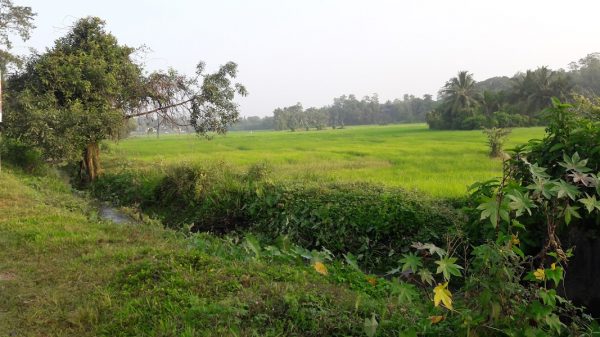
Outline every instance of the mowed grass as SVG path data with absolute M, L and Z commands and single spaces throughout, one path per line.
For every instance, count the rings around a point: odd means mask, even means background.
M 104 165 L 108 172 L 124 166 L 149 169 L 187 162 L 198 163 L 209 163 L 222 162 L 242 171 L 254 163 L 268 163 L 272 170 L 272 180 L 284 179 L 319 181 L 363 181 L 418 190 L 437 196 L 454 197 L 464 195 L 469 184 L 501 175 L 501 160 L 488 158 L 487 137 L 480 131 L 430 131 L 425 124 L 404 125 L 350 127 L 340 130 L 306 131 L 233 132 L 208 140 L 192 135 L 168 135 L 135 137 L 113 144 L 111 153 L 103 155 Z M 534 138 L 541 138 L 544 133 L 543 128 L 516 128 L 509 137 L 507 148 Z

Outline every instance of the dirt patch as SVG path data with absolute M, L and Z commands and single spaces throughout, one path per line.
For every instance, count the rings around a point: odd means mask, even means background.
M 0 281 L 11 281 L 16 279 L 16 275 L 14 273 L 8 272 L 0 272 Z

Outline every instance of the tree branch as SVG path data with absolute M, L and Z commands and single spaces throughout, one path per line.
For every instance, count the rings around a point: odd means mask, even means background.
M 142 112 L 140 112 L 128 115 L 125 115 L 124 119 L 129 119 L 135 117 L 144 116 L 153 113 L 163 111 L 167 109 L 168 109 L 186 104 L 194 100 L 196 98 L 190 98 L 190 99 L 176 103 L 169 105 Z

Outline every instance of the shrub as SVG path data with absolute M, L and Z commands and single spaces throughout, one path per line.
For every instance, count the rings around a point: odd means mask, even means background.
M 271 237 L 286 235 L 293 241 L 305 247 L 325 247 L 336 254 L 351 252 L 357 256 L 362 264 L 369 267 L 384 266 L 397 259 L 396 255 L 415 241 L 424 240 L 439 242 L 448 230 L 455 230 L 461 221 L 461 216 L 443 201 L 435 200 L 399 189 L 390 189 L 364 184 L 334 184 L 322 186 L 308 186 L 304 184 L 263 184 L 251 192 L 251 197 L 246 205 L 248 214 L 254 229 Z
M 24 170 L 29 173 L 33 173 L 45 169 L 45 163 L 42 158 L 41 152 L 38 150 L 22 143 L 20 141 L 8 138 L 0 139 L 0 152 L 2 156 L 2 159 Z
M 507 136 L 511 133 L 511 129 L 504 129 L 495 127 L 490 129 L 486 129 L 482 132 L 487 136 L 488 140 L 488 145 L 490 150 L 489 157 L 500 157 L 503 153 L 503 146 L 506 140 Z
M 303 246 L 311 249 L 324 247 L 336 254 L 351 252 L 356 255 L 361 263 L 368 268 L 383 268 L 396 259 L 397 254 L 414 241 L 425 241 L 440 242 L 444 233 L 457 228 L 462 221 L 462 216 L 446 202 L 403 190 L 362 184 L 339 184 L 317 185 L 308 183 L 270 182 L 264 178 L 264 168 L 254 167 L 245 174 L 236 174 L 222 167 L 204 167 L 184 165 L 170 169 L 160 180 L 144 182 L 136 172 L 102 176 L 93 186 L 94 195 L 124 203 L 137 203 L 161 218 L 166 225 L 175 228 L 190 226 L 193 231 L 221 233 L 238 230 L 250 230 L 271 239 L 284 235 Z
M 462 121 L 460 125 L 460 129 L 465 130 L 471 130 L 480 129 L 488 125 L 489 121 L 488 120 L 485 116 L 481 115 L 477 115 L 469 117 L 468 117 L 463 120 Z

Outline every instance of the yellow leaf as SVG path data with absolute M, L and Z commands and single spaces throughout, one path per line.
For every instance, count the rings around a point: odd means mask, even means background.
M 545 270 L 543 269 L 538 268 L 533 274 L 536 279 L 543 281 L 545 278 Z
M 376 286 L 378 281 L 377 280 L 375 277 L 368 277 L 367 280 L 367 282 L 373 286 Z
M 520 242 L 519 238 L 515 235 L 513 233 L 511 240 L 512 244 L 517 245 L 521 244 L 520 243 Z
M 430 316 L 429 318 L 432 324 L 436 324 L 443 320 L 444 318 L 444 316 Z
M 447 289 L 448 283 L 447 281 L 446 283 L 442 284 L 437 284 L 439 285 L 434 288 L 434 303 L 436 307 L 439 306 L 440 302 L 447 308 L 451 310 L 453 309 L 452 306 L 452 296 L 451 292 Z
M 552 263 L 551 266 L 551 268 L 552 270 L 556 270 L 556 263 Z
M 326 266 L 321 262 L 316 262 L 313 264 L 313 268 L 319 273 L 323 275 L 328 275 L 328 271 Z

